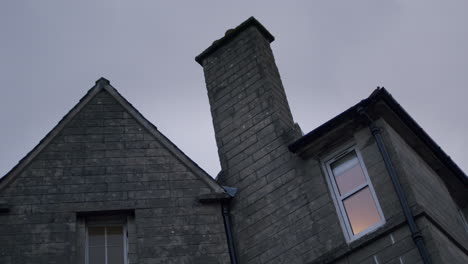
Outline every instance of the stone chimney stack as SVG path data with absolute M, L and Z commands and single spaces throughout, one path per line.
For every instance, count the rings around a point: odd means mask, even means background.
M 267 165 L 276 158 L 270 152 L 287 151 L 286 147 L 292 140 L 294 128 L 294 123 L 280 77 L 270 45 L 274 38 L 255 18 L 251 17 L 236 28 L 228 30 L 223 38 L 217 40 L 196 58 L 197 62 L 203 66 L 208 93 L 222 171 L 218 179 L 220 183 L 239 188 L 241 193 L 244 188 L 263 177 Z
M 274 38 L 255 18 L 251 17 L 236 28 L 227 31 L 224 37 L 216 41 L 195 59 L 203 66 L 206 82 L 222 171 L 217 178 L 220 184 L 238 188 L 237 193 L 231 204 L 234 237 L 240 263 L 265 263 L 263 258 L 290 250 L 278 235 L 282 232 L 297 232 L 295 220 L 287 215 L 304 202 L 304 197 L 299 201 L 298 195 L 302 193 L 303 178 L 297 170 L 298 159 L 288 150 L 288 145 L 302 135 L 294 123 L 270 45 Z M 301 244 L 292 236 L 287 245 Z M 279 234 L 273 227 L 281 227 Z M 273 232 L 258 232 L 258 230 L 269 230 Z M 292 257 L 289 253 L 284 256 Z

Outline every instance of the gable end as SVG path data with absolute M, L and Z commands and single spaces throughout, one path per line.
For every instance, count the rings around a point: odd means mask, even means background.
M 109 93 L 129 114 L 133 118 L 143 127 L 164 147 L 192 172 L 196 175 L 215 193 L 225 193 L 224 189 L 216 183 L 216 181 L 211 177 L 201 168 L 166 137 L 136 109 L 112 86 L 108 80 L 104 78 L 100 78 L 96 83 L 80 100 L 58 123 L 24 158 L 20 160 L 16 166 L 7 173 L 4 177 L 0 179 L 0 191 L 7 186 L 40 154 L 81 111 L 94 97 L 102 91 Z

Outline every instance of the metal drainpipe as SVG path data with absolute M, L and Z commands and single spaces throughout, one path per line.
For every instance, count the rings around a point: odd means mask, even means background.
M 357 110 L 360 115 L 365 118 L 368 123 L 369 128 L 378 146 L 378 148 L 382 156 L 387 170 L 389 174 L 398 198 L 411 233 L 412 238 L 417 247 L 424 264 L 430 264 L 432 263 L 426 246 L 423 237 L 416 224 L 415 220 L 408 203 L 406 196 L 402 187 L 400 183 L 395 169 L 391 161 L 390 157 L 386 148 L 383 142 L 383 139 L 381 133 L 382 130 L 376 126 L 374 122 L 365 111 L 361 106 Z
M 229 200 L 227 201 L 223 201 L 222 204 L 222 213 L 224 222 L 225 232 L 227 237 L 229 252 L 231 264 L 238 264 L 237 256 L 236 251 L 233 234 L 232 231 L 231 219 L 230 210 L 230 202 Z

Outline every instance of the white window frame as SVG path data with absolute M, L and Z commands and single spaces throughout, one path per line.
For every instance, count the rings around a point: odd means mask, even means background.
M 322 168 L 326 175 L 326 180 L 330 190 L 340 222 L 346 241 L 349 243 L 361 237 L 374 231 L 385 224 L 385 219 L 377 197 L 360 152 L 356 146 L 352 145 L 348 145 L 347 147 L 339 149 L 340 150 L 334 152 L 322 159 Z M 381 220 L 373 225 L 354 235 L 344 206 L 343 201 L 365 188 L 368 187 L 374 201 Z M 355 152 L 365 177 L 366 182 L 356 187 L 352 190 L 342 195 L 341 195 L 339 191 L 330 166 L 333 162 L 341 158 L 345 155 L 353 151 Z
M 128 264 L 128 235 L 127 226 L 126 222 L 122 219 L 118 219 L 114 220 L 101 220 L 87 221 L 85 231 L 86 229 L 85 258 L 85 264 L 89 264 L 89 232 L 88 227 L 112 227 L 121 226 L 123 234 L 122 235 L 123 242 L 124 260 L 124 264 Z M 105 263 L 108 264 L 107 247 L 107 235 L 105 232 Z

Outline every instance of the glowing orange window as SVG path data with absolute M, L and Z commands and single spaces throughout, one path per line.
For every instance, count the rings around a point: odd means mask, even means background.
M 328 179 L 342 226 L 345 232 L 346 239 L 349 241 L 356 239 L 374 230 L 383 224 L 385 221 L 371 182 L 361 158 L 360 154 L 356 148 L 351 148 L 331 157 L 324 163 L 328 175 Z

